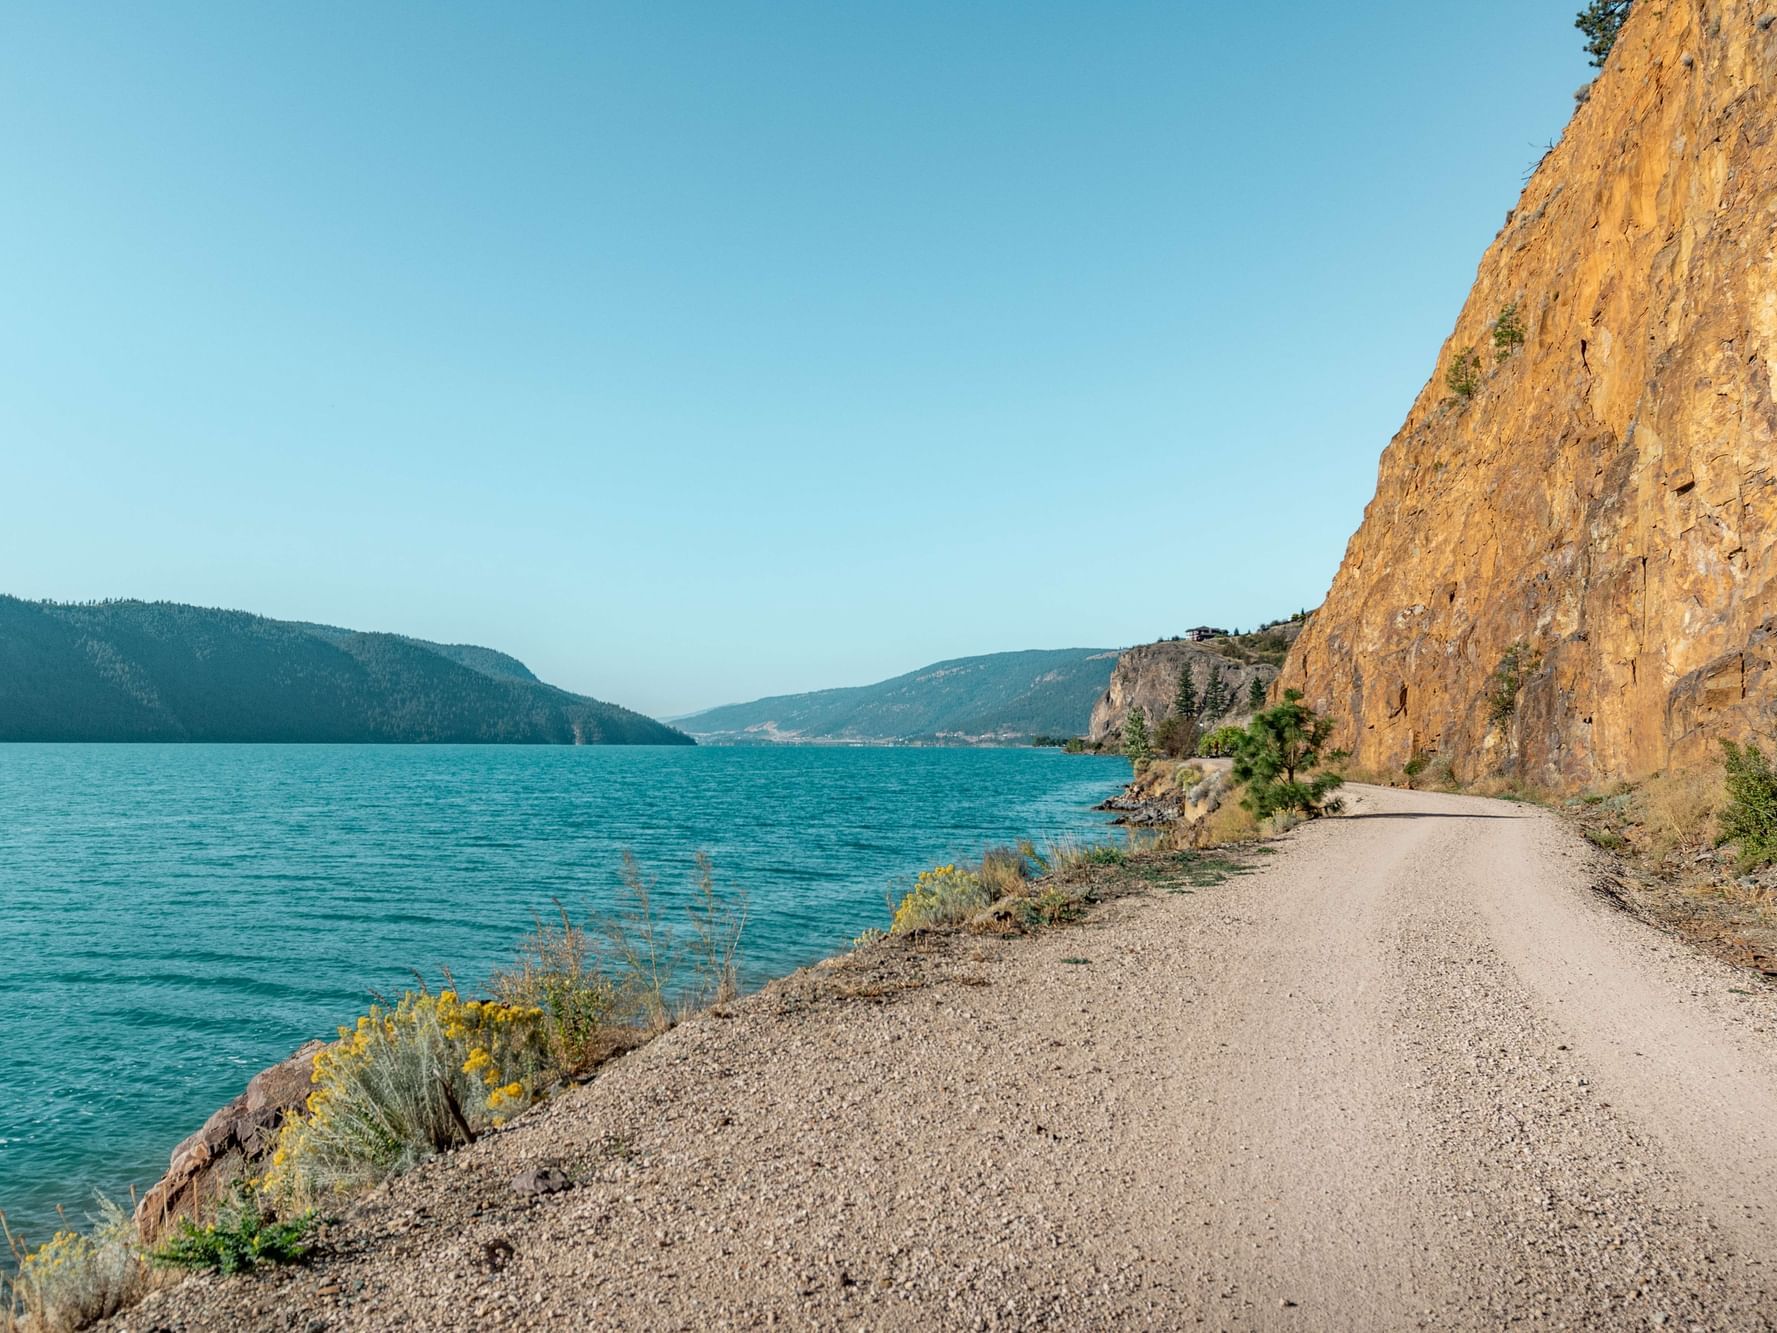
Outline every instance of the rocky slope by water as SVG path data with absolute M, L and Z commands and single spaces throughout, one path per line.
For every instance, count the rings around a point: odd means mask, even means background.
M 0 597 L 0 741 L 417 742 L 585 744 L 691 744 L 685 734 L 625 708 L 549 686 L 513 657 L 475 645 L 441 645 L 402 636 L 267 619 L 241 612 L 135 600 L 70 606 Z
M 1769 366 L 1777 347 L 1777 11 L 1750 0 L 1636 4 L 1607 65 L 1483 258 L 1475 284 L 1431 377 L 1382 459 L 1376 493 L 1320 611 L 1293 651 L 1283 677 L 1342 723 L 1337 741 L 1371 769 L 1398 769 L 1414 751 L 1443 753 L 1463 780 L 1499 772 L 1560 789 L 1684 765 L 1713 751 L 1717 739 L 1768 732 L 1777 702 L 1773 450 L 1777 429 Z M 1478 387 L 1465 402 L 1445 381 L 1454 357 L 1477 348 Z M 1492 332 L 1509 306 L 1524 330 L 1522 347 L 1496 360 Z
M 1279 672 L 1275 661 L 1300 633 L 1301 623 L 1289 622 L 1253 634 L 1209 639 L 1199 642 L 1186 639 L 1165 640 L 1128 649 L 1119 656 L 1105 691 L 1093 708 L 1086 738 L 1096 744 L 1114 743 L 1131 707 L 1140 705 L 1152 725 L 1173 709 L 1181 670 L 1188 665 L 1200 698 L 1213 671 L 1220 673 L 1231 703 L 1225 720 L 1238 721 L 1249 713 L 1248 699 L 1252 680 L 1258 679 L 1268 688 Z

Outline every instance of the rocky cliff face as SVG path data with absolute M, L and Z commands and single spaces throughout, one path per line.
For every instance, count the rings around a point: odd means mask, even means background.
M 1126 650 L 1119 656 L 1107 689 L 1093 709 L 1087 739 L 1098 744 L 1116 739 L 1131 707 L 1140 704 L 1151 723 L 1157 723 L 1172 710 L 1181 668 L 1188 662 L 1200 699 L 1212 670 L 1220 670 L 1231 704 L 1226 714 L 1210 723 L 1239 721 L 1249 715 L 1248 696 L 1251 681 L 1256 678 L 1268 685 L 1278 676 L 1278 668 L 1262 662 L 1245 662 L 1236 653 L 1257 635 L 1234 640 L 1212 640 L 1201 643 L 1178 640 L 1163 641 Z M 1285 643 L 1294 639 L 1301 626 L 1286 623 L 1267 632 Z
M 1696 762 L 1725 738 L 1768 732 L 1777 700 L 1777 605 L 1772 520 L 1777 514 L 1770 359 L 1777 347 L 1777 7 L 1738 0 L 1641 0 L 1601 75 L 1482 260 L 1476 282 L 1433 376 L 1382 457 L 1377 491 L 1324 603 L 1286 662 L 1283 679 L 1342 722 L 1339 738 L 1365 766 L 1397 769 L 1414 751 L 1443 752 L 1463 779 L 1502 772 L 1562 789 Z M 1451 359 L 1470 346 L 1478 350 L 1478 386 L 1465 400 L 1445 383 Z M 1492 333 L 1502 310 L 1514 304 L 1525 340 L 1509 357 L 1497 360 Z

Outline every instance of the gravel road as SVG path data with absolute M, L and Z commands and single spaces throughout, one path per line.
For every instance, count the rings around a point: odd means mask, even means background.
M 1244 875 L 1193 889 L 1161 858 L 1125 872 L 1144 892 L 1107 902 L 1084 923 L 1025 940 L 960 936 L 873 948 L 684 1025 L 501 1133 L 391 1183 L 327 1232 L 328 1254 L 314 1269 L 253 1279 L 187 1281 L 116 1322 L 138 1329 L 724 1328 L 728 1327 L 1394 1329 L 1768 1329 L 1777 1323 L 1777 991 L 1629 918 L 1597 895 L 1598 856 L 1549 813 L 1506 802 L 1356 787 L 1349 816 L 1297 829 Z M 509 1183 L 525 1167 L 559 1164 L 574 1186 L 528 1199 Z

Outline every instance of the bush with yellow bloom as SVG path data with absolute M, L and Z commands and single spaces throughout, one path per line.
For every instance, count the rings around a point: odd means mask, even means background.
M 894 913 L 889 933 L 900 934 L 916 930 L 956 924 L 967 920 L 992 904 L 992 895 L 977 875 L 951 864 L 934 868 L 920 874 L 912 891 L 904 897 Z
M 312 1089 L 303 1111 L 287 1118 L 263 1184 L 267 1194 L 286 1203 L 305 1202 L 370 1186 L 517 1114 L 538 1097 L 550 1062 L 542 1009 L 479 999 L 463 1002 L 453 989 L 437 993 L 409 992 L 393 1007 L 375 1006 L 351 1028 L 339 1028 L 339 1041 L 315 1054 Z

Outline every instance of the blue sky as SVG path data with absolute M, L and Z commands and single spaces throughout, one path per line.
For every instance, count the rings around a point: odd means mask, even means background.
M 0 592 L 61 599 L 160 597 L 504 648 L 555 682 L 662 715 L 767 693 L 869 681 L 941 658 L 1009 648 L 1138 643 L 1202 621 L 1245 626 L 1319 601 L 1373 488 L 1376 458 L 1426 377 L 1485 247 L 1588 73 L 1568 1 L 1449 5 L 720 2 L 496 5 L 8 3 L 0 12 L 0 497 Z

